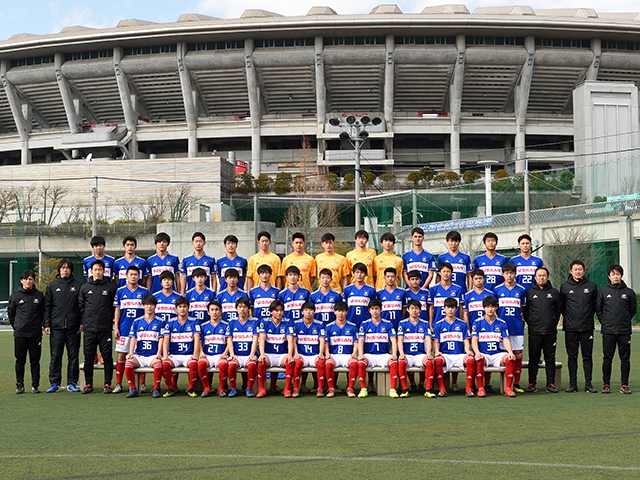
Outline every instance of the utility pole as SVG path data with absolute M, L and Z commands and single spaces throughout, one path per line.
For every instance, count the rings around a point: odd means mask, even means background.
M 92 224 L 92 236 L 97 236 L 97 209 L 98 187 L 98 176 L 95 176 L 95 187 L 91 191 L 93 199 L 93 203 Z

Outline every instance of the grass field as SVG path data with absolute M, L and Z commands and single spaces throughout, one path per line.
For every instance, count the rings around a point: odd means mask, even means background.
M 637 447 L 640 437 L 640 389 L 632 395 L 619 395 L 619 362 L 614 363 L 612 394 L 524 394 L 512 399 L 497 395 L 483 399 L 452 395 L 445 398 L 428 399 L 418 395 L 405 399 L 376 398 L 350 399 L 343 395 L 332 399 L 268 397 L 264 399 L 192 398 L 185 396 L 154 400 L 148 394 L 136 399 L 125 399 L 124 395 L 84 395 L 68 393 L 15 395 L 13 344 L 11 332 L 0 332 L 0 399 L 2 434 L 0 438 L 0 478 L 19 479 L 130 478 L 137 479 L 182 478 L 347 478 L 640 478 L 640 459 Z M 630 389 L 640 388 L 640 340 L 633 343 Z M 594 386 L 601 388 L 601 347 L 599 334 L 596 339 Z M 48 387 L 48 344 L 45 338 L 41 387 Z M 566 364 L 563 335 L 559 336 L 558 360 Z M 564 369 L 563 387 L 568 385 L 568 372 Z M 583 387 L 581 365 L 578 386 Z M 540 371 L 538 385 L 545 384 Z

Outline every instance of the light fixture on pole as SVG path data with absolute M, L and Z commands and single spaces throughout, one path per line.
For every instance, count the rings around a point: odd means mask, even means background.
M 478 163 L 480 165 L 484 165 L 485 169 L 485 216 L 492 216 L 492 188 L 491 181 L 492 165 L 495 165 L 499 163 L 497 160 L 479 160 Z

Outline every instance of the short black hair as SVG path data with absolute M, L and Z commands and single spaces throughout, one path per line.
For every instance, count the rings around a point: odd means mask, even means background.
M 358 262 L 353 266 L 352 271 L 353 272 L 357 271 L 361 271 L 366 275 L 368 274 L 368 270 L 366 265 L 364 263 Z
M 157 305 L 158 302 L 156 297 L 155 296 L 151 294 L 146 294 L 142 299 L 142 303 L 143 305 L 150 304 Z
M 97 235 L 92 237 L 90 243 L 91 247 L 92 247 L 100 245 L 106 246 L 106 242 L 103 236 L 102 236 Z
M 198 276 L 202 276 L 207 277 L 207 273 L 206 272 L 203 268 L 199 267 L 193 270 L 191 276 L 192 278 Z
M 306 309 L 310 309 L 314 311 L 315 313 L 316 307 L 314 303 L 310 301 L 305 301 L 301 307 L 301 311 Z
M 411 230 L 411 236 L 412 236 L 416 233 L 420 234 L 420 235 L 424 236 L 424 231 L 423 229 L 419 227 L 416 227 Z
M 188 299 L 186 297 L 182 296 L 177 299 L 176 298 L 175 305 L 176 307 L 183 304 L 190 305 L 190 303 Z
M 140 268 L 136 265 L 131 265 L 127 268 L 126 272 L 128 273 L 131 270 L 136 271 L 139 275 L 140 273 Z
M 482 304 L 483 307 L 492 306 L 498 306 L 498 303 L 495 297 L 491 296 L 488 296 L 484 298 Z
M 355 233 L 354 238 L 354 239 L 361 238 L 369 239 L 369 235 L 367 231 L 365 230 L 359 230 Z
M 383 234 L 380 239 L 381 242 L 388 240 L 395 244 L 396 240 L 396 239 L 393 233 L 389 232 L 387 232 Z
M 438 272 L 440 272 L 443 268 L 447 268 L 453 272 L 453 268 L 450 262 L 442 262 L 438 267 Z
M 270 305 L 269 306 L 269 312 L 272 312 L 278 308 L 282 308 L 284 311 L 285 306 L 283 302 L 279 300 L 275 299 L 277 300 L 272 301 Z
M 218 308 L 222 309 L 222 307 L 219 301 L 214 299 L 209 302 L 207 306 L 207 311 L 213 305 L 217 306 Z
M 62 258 L 58 263 L 56 268 L 57 268 L 58 273 L 60 273 L 60 269 L 66 265 L 70 270 L 72 274 L 74 270 L 74 266 L 71 260 L 67 258 Z
M 161 232 L 156 235 L 154 240 L 154 244 L 156 244 L 160 242 L 165 241 L 169 244 L 170 244 L 171 240 L 170 236 L 165 232 Z
M 444 307 L 458 307 L 458 300 L 452 297 L 447 297 L 444 301 Z
M 618 264 L 614 264 L 610 266 L 609 266 L 607 270 L 607 276 L 609 276 L 611 272 L 616 271 L 620 273 L 622 277 L 624 275 L 624 271 L 622 266 Z
M 332 272 L 331 270 L 327 268 L 320 269 L 319 276 L 323 275 L 327 275 L 331 277 L 333 276 Z
M 446 241 L 447 241 L 451 240 L 460 242 L 461 240 L 461 235 L 458 231 L 452 230 L 453 231 L 449 231 L 446 236 Z
M 285 272 L 285 276 L 288 276 L 290 272 L 291 273 L 294 273 L 298 275 L 299 277 L 301 274 L 299 268 L 296 266 L 292 265 L 287 268 Z
M 526 239 L 530 242 L 532 242 L 532 239 L 530 235 L 526 234 L 523 234 L 519 236 L 517 240 L 518 244 L 519 244 L 521 240 Z
M 539 270 L 543 270 L 546 271 L 547 275 L 548 276 L 549 276 L 549 272 L 548 268 L 547 268 L 543 266 L 538 266 L 540 267 L 537 267 L 534 273 L 535 276 Z
M 573 260 L 570 264 L 569 267 L 570 271 L 575 265 L 583 266 L 581 267 L 586 270 L 586 267 L 583 261 L 575 259 L 577 260 Z
M 492 238 L 496 240 L 496 244 L 498 241 L 498 237 L 495 233 L 491 232 L 487 232 L 483 237 L 482 241 L 484 245 L 485 241 L 489 238 Z
M 223 243 L 225 246 L 227 242 L 238 244 L 238 238 L 234 235 L 228 235 L 224 238 Z
M 335 241 L 335 236 L 331 233 L 325 233 L 321 238 L 321 243 L 323 243 L 329 241 Z
M 422 276 L 421 272 L 418 270 L 414 270 L 416 269 L 409 271 L 407 274 L 407 278 L 421 278 Z
M 239 278 L 239 271 L 233 268 L 228 268 L 225 272 L 224 278 Z
M 517 270 L 516 265 L 510 262 L 506 263 L 502 266 L 502 272 L 509 272 L 507 271 L 514 272 L 514 274 Z
M 267 231 L 262 231 L 257 234 L 257 240 L 259 241 L 262 237 L 266 237 L 269 240 L 271 240 L 271 236 L 269 232 Z
M 471 276 L 472 278 L 476 276 L 486 277 L 485 276 L 485 274 L 483 270 L 479 268 L 476 268 L 471 272 Z
M 173 281 L 175 282 L 175 276 L 173 272 L 166 270 L 162 272 L 161 273 L 159 277 L 160 282 L 162 282 L 165 278 L 169 278 Z
M 348 311 L 348 306 L 345 302 L 341 301 L 339 301 L 335 303 L 334 308 L 334 312 L 339 311 Z
M 35 273 L 33 270 L 27 269 L 22 272 L 20 276 L 20 280 L 24 280 L 30 277 L 34 279 L 36 278 Z
M 393 273 L 396 277 L 397 275 L 397 271 L 396 269 L 392 267 L 389 267 L 385 269 L 383 273 L 385 277 L 387 273 Z
M 192 236 L 192 241 L 193 241 L 198 237 L 202 238 L 202 240 L 206 242 L 206 238 L 204 234 L 203 233 L 198 231 L 199 232 L 195 232 Z
M 123 238 L 122 243 L 123 246 L 128 242 L 132 241 L 137 248 L 137 240 L 135 236 L 131 235 L 128 235 Z
M 248 307 L 249 308 L 251 308 L 251 305 L 249 299 L 245 297 L 241 297 L 237 299 L 235 305 L 237 309 L 238 304 L 239 305 L 242 304 Z
M 295 239 L 300 239 L 304 242 L 305 241 L 305 237 L 303 233 L 299 232 L 297 232 L 292 235 L 292 241 L 297 240 Z
M 382 303 L 379 299 L 375 298 L 370 300 L 368 305 L 368 309 L 370 309 L 373 307 L 377 307 L 382 308 Z
M 257 269 L 257 273 L 260 274 L 264 272 L 268 272 L 270 274 L 274 273 L 270 265 L 266 264 L 261 264 Z
M 407 308 L 411 306 L 415 306 L 422 310 L 422 305 L 419 300 L 418 300 L 414 298 L 412 299 L 410 299 L 407 303 Z
M 90 265 L 91 270 L 92 269 L 94 265 L 99 265 L 104 271 L 105 267 L 105 263 L 101 260 L 97 259 L 98 260 L 93 260 Z

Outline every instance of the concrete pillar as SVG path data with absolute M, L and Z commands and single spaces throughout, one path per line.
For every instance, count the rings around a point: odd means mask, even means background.
M 81 109 L 81 101 L 73 96 L 69 82 L 63 74 L 61 70 L 64 58 L 62 53 L 56 53 L 54 66 L 56 78 L 61 95 L 67 119 L 71 133 L 76 133 L 79 129 L 78 125 L 82 122 Z
M 504 156 L 504 164 L 508 164 L 509 162 L 509 158 L 512 152 L 511 153 L 512 147 L 512 138 L 508 137 L 506 138 L 505 138 L 503 142 Z
M 324 128 L 326 121 L 326 91 L 325 76 L 323 56 L 323 36 L 316 36 L 314 44 L 316 91 L 317 128 L 318 137 L 324 133 Z M 324 152 L 326 149 L 326 140 L 319 138 L 317 140 L 318 160 L 321 161 L 324 159 Z
M 451 123 L 450 146 L 450 165 L 449 169 L 459 174 L 460 172 L 460 127 L 461 103 L 464 79 L 466 44 L 466 38 L 464 34 L 457 34 L 456 39 L 457 56 L 453 74 L 452 83 L 450 87 L 450 112 Z
M 585 80 L 588 81 L 597 81 L 597 79 L 599 68 L 602 51 L 601 50 L 601 39 L 597 38 L 591 39 L 591 48 L 593 52 L 593 59 L 591 64 L 589 67 Z
M 623 279 L 627 285 L 637 291 L 640 286 L 640 242 L 635 239 L 634 230 L 634 224 L 639 221 L 631 216 L 621 215 L 618 222 L 619 254 L 620 265 L 623 267 L 624 271 Z
M 196 93 L 192 86 L 189 72 L 185 63 L 185 58 L 187 51 L 187 44 L 184 42 L 177 42 L 177 57 L 178 69 L 186 116 L 188 131 L 188 158 L 196 158 L 198 151 L 197 126 L 197 105 L 195 97 Z
M 251 145 L 252 153 L 251 170 L 250 174 L 257 178 L 260 174 L 261 170 L 261 139 L 260 128 L 261 118 L 260 99 L 259 84 L 257 76 L 257 72 L 254 66 L 252 56 L 254 48 L 254 40 L 248 37 L 245 41 L 245 64 L 251 120 Z
M 128 81 L 126 75 L 119 66 L 123 56 L 123 50 L 120 46 L 113 49 L 114 66 L 114 70 L 121 102 L 123 107 L 123 112 L 125 117 L 125 121 L 130 137 L 128 148 L 132 159 L 137 158 L 138 147 L 137 146 L 137 124 L 138 118 L 137 111 L 134 107 Z
M 527 56 L 521 72 L 520 83 L 516 89 L 515 107 L 516 119 L 515 152 L 516 156 L 515 169 L 516 174 L 524 172 L 526 151 L 525 152 L 526 138 L 526 118 L 531 82 L 533 71 L 535 51 L 535 40 L 533 36 L 527 36 L 525 39 L 525 47 L 527 51 Z
M 29 149 L 29 134 L 31 131 L 31 118 L 29 114 L 29 106 L 25 104 L 26 112 L 18 96 L 15 87 L 6 79 L 6 73 L 10 66 L 9 60 L 2 60 L 0 64 L 0 79 L 3 85 L 21 141 L 21 164 L 24 165 L 31 163 L 31 153 Z
M 394 97 L 394 78 L 395 74 L 394 61 L 394 51 L 395 47 L 393 34 L 387 34 L 385 39 L 386 51 L 385 73 L 384 90 L 384 117 L 387 132 L 393 132 L 393 119 Z M 393 138 L 388 138 L 385 142 L 386 158 L 391 160 L 393 157 Z

